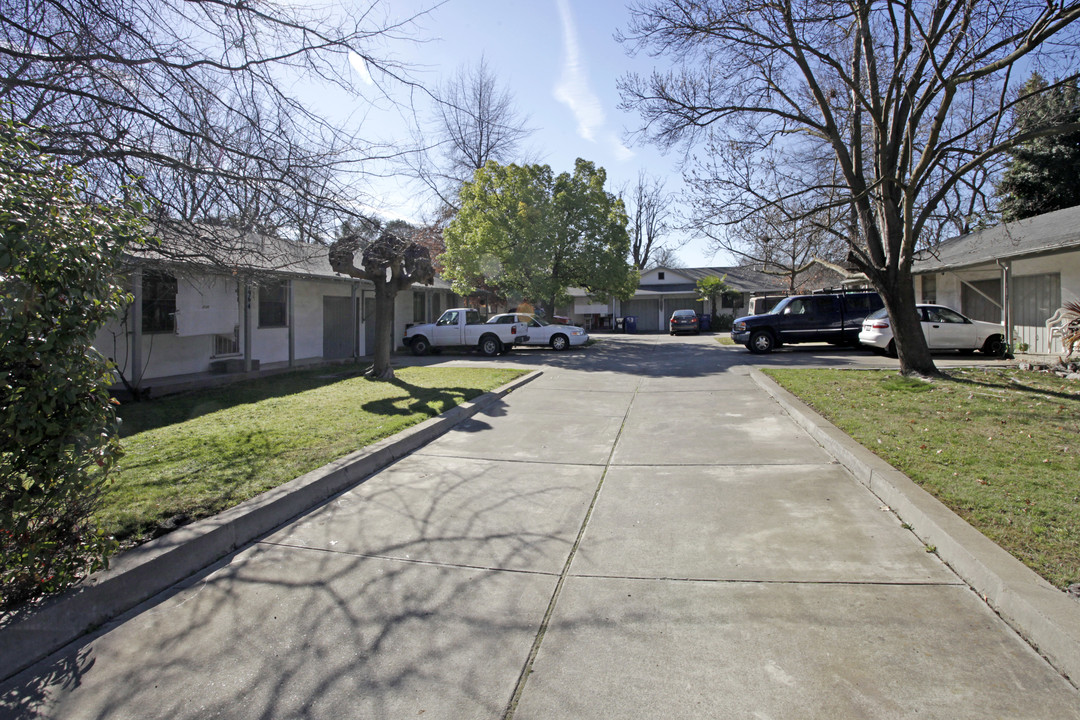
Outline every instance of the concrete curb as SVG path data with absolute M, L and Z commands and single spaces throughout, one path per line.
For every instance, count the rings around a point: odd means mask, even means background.
M 777 400 L 790 416 L 874 494 L 892 509 L 926 545 L 936 547 L 937 554 L 996 612 L 1075 686 L 1080 680 L 1080 604 L 1047 582 L 954 513 L 905 475 L 852 439 L 757 369 L 751 371 L 751 377 Z
M 92 575 L 76 587 L 0 630 L 3 640 L 0 650 L 0 680 L 5 680 L 85 634 L 291 520 L 419 448 L 542 374 L 536 370 L 440 415 L 294 479 L 215 516 L 200 520 L 115 557 L 107 570 Z

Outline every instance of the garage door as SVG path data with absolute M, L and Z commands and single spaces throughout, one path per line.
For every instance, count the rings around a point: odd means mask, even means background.
M 675 310 L 686 309 L 694 310 L 699 315 L 703 314 L 703 302 L 694 298 L 668 298 L 664 300 L 664 318 L 669 318 Z
M 623 316 L 637 316 L 637 326 L 638 332 L 656 332 L 660 331 L 659 316 L 659 300 L 632 300 L 623 302 L 621 306 Z

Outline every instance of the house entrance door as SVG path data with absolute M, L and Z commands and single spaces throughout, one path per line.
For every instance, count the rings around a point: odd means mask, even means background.
M 353 315 L 351 309 L 351 297 L 323 296 L 323 359 L 338 359 L 352 357 L 354 332 L 350 329 Z

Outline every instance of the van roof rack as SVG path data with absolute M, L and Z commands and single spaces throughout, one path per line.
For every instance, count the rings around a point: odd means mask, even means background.
M 866 293 L 877 292 L 871 288 L 861 288 L 841 287 L 839 288 L 826 288 L 813 291 L 809 294 L 841 294 Z

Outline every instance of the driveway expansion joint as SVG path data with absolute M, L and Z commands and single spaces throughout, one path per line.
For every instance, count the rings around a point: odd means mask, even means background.
M 955 582 L 929 581 L 889 581 L 867 580 L 809 580 L 787 579 L 771 580 L 765 579 L 711 578 L 662 576 L 644 576 L 593 574 L 571 574 L 570 577 L 577 579 L 623 580 L 630 581 L 710 584 L 721 585 L 770 585 L 833 586 L 870 586 L 895 587 L 969 587 L 959 577 Z
M 584 536 L 604 484 L 608 471 L 612 466 L 613 458 L 640 387 L 639 380 L 623 415 L 623 420 L 613 441 L 603 471 L 595 489 L 589 506 L 585 514 L 574 543 L 571 548 L 536 635 L 509 702 L 503 715 L 503 720 L 512 720 L 526 685 L 567 578 L 570 577 L 570 569 Z
M 292 543 L 261 541 L 256 545 L 275 547 L 287 549 L 386 561 L 425 566 L 492 572 L 552 577 L 558 577 L 557 573 L 546 571 L 498 567 L 409 558 L 399 556 L 378 554 L 309 546 Z
M 457 460 L 515 464 L 567 466 L 592 467 L 607 467 L 609 463 L 571 462 L 566 462 L 551 460 L 521 459 L 509 458 L 487 458 L 468 455 L 463 455 L 422 451 L 414 453 L 419 457 L 441 458 Z

